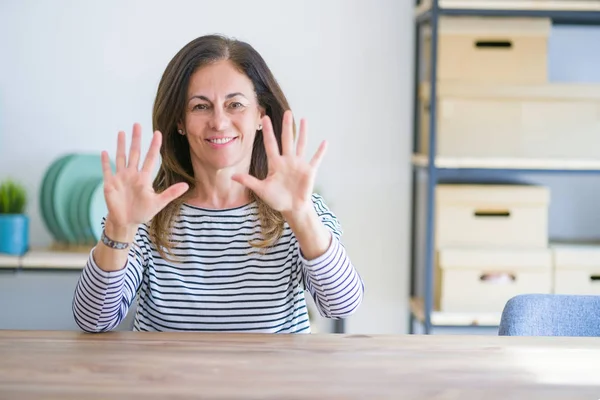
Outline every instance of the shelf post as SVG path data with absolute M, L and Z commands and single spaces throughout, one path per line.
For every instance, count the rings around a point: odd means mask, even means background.
M 421 56 L 422 44 L 421 39 L 422 23 L 417 17 L 414 22 L 415 29 L 414 34 L 413 93 L 413 125 L 412 154 L 416 154 L 420 152 L 420 123 L 419 112 L 420 108 L 419 91 L 419 86 L 421 79 Z M 410 230 L 411 234 L 410 261 L 410 298 L 416 297 L 418 293 L 417 285 L 418 281 L 417 252 L 417 245 L 419 242 L 416 236 L 418 220 L 418 184 L 417 186 L 419 171 L 414 166 L 411 170 L 412 187 L 411 196 L 411 208 Z M 412 312 L 409 312 L 409 333 L 413 334 L 414 317 Z M 415 0 L 415 8 L 420 4 L 419 0 Z
M 435 250 L 434 228 L 435 208 L 435 190 L 437 182 L 437 173 L 435 161 L 437 151 L 436 146 L 437 96 L 437 75 L 438 53 L 438 39 L 439 9 L 438 0 L 432 0 L 431 5 L 431 13 L 430 24 L 431 28 L 430 67 L 430 73 L 428 78 L 430 85 L 430 91 L 429 140 L 427 190 L 426 228 L 426 238 L 424 308 L 424 324 L 425 334 L 430 334 L 431 330 L 431 312 L 433 308 L 433 289 Z

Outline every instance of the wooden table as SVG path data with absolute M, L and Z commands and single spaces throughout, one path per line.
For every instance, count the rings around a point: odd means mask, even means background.
M 127 398 L 144 399 L 332 399 L 543 399 L 600 400 L 600 338 L 530 338 L 479 336 L 408 336 L 208 334 L 196 333 L 148 333 L 118 332 L 103 334 L 87 334 L 75 332 L 0 331 L 0 399 L 112 399 Z

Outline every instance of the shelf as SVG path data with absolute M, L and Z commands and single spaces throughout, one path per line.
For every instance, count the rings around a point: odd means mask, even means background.
M 600 174 L 600 159 L 596 160 L 570 159 L 537 159 L 515 158 L 484 158 L 450 157 L 438 156 L 435 160 L 435 168 L 439 170 L 450 170 L 454 171 L 475 170 L 490 170 L 520 172 L 560 172 L 583 173 L 595 173 Z M 427 168 L 429 164 L 427 155 L 419 154 L 412 155 L 412 163 L 415 167 L 422 168 Z
M 19 267 L 20 265 L 20 257 L 18 256 L 14 256 L 6 254 L 0 254 L 0 269 L 14 269 Z
M 32 251 L 23 256 L 21 260 L 21 268 L 26 269 L 69 269 L 82 270 L 85 266 L 89 256 L 89 252 L 85 253 L 49 251 Z
M 85 266 L 90 252 L 75 252 L 57 251 L 41 249 L 34 249 L 21 256 L 0 255 L 0 269 L 38 269 L 61 270 L 82 270 Z
M 431 312 L 430 317 L 432 326 L 455 327 L 480 326 L 485 327 L 496 327 L 500 324 L 501 313 L 471 313 L 465 312 L 461 313 L 453 312 L 443 312 L 435 310 Z M 414 317 L 422 323 L 424 323 L 425 317 L 425 311 L 423 299 L 419 298 L 411 298 L 410 303 L 411 312 Z
M 600 2 L 593 0 L 438 0 L 438 13 L 442 15 L 473 16 L 502 16 L 545 17 L 554 19 L 557 23 L 587 23 L 591 24 L 600 23 Z M 416 9 L 417 19 L 421 21 L 426 20 L 430 15 L 432 0 L 424 0 Z
M 413 210 L 411 222 L 411 293 L 429 293 L 434 286 L 435 264 L 435 240 L 434 231 L 436 224 L 435 199 L 435 186 L 441 182 L 493 181 L 512 182 L 517 174 L 578 175 L 600 176 L 600 159 L 593 154 L 588 159 L 548 157 L 525 158 L 519 157 L 478 157 L 444 156 L 435 143 L 441 132 L 434 127 L 440 112 L 439 107 L 434 107 L 423 114 L 421 107 L 414 107 L 414 125 L 413 137 L 416 144 L 429 139 L 431 154 L 412 154 L 413 186 L 411 200 Z M 421 0 L 415 10 L 417 32 L 415 42 L 414 102 L 418 105 L 424 88 L 420 79 L 426 59 L 423 54 L 429 55 L 431 71 L 425 71 L 426 79 L 435 78 L 436 60 L 439 64 L 439 50 L 435 43 L 446 28 L 442 19 L 450 17 L 546 18 L 554 24 L 593 25 L 600 26 L 600 0 Z M 423 325 L 425 334 L 431 333 L 431 328 L 497 328 L 500 323 L 501 312 L 478 313 L 474 312 L 448 312 L 425 309 L 423 298 L 410 298 L 411 330 L 417 321 Z M 564 98 L 561 84 L 530 86 L 493 85 L 482 92 L 482 85 L 467 86 L 468 93 L 472 96 L 484 94 L 492 97 L 518 96 L 552 98 Z M 439 83 L 433 88 L 425 88 L 427 97 L 433 99 L 449 87 Z M 597 98 L 598 92 L 596 87 L 581 84 L 587 98 Z M 429 127 L 425 139 L 419 123 L 425 116 L 429 116 Z M 428 145 L 414 147 L 425 152 Z M 422 39 L 430 34 L 427 46 Z M 422 284 L 426 285 L 422 291 L 416 286 Z M 423 250 L 424 246 L 424 260 L 419 259 Z M 425 196 L 425 201 L 420 201 L 420 196 Z M 437 32 L 437 36 L 431 36 L 431 32 Z
M 439 9 L 446 10 L 466 9 L 473 10 L 507 10 L 550 11 L 600 11 L 600 2 L 596 0 L 438 0 Z M 422 12 L 431 9 L 432 0 L 423 0 L 421 5 L 416 8 Z

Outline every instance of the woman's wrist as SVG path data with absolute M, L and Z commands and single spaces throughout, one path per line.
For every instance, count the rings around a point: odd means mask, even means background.
M 108 216 L 105 222 L 105 227 L 104 231 L 106 236 L 111 240 L 116 242 L 125 243 L 132 243 L 134 239 L 137 232 L 137 226 L 123 226 L 114 224 Z
M 332 236 L 330 231 L 322 222 L 313 207 L 302 211 L 283 215 L 297 239 L 304 258 L 311 260 L 323 255 L 327 250 L 331 244 Z

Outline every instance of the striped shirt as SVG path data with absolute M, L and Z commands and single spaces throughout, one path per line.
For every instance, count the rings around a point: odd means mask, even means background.
M 147 225 L 141 225 L 135 237 L 135 246 L 131 246 L 126 267 L 117 271 L 105 272 L 96 265 L 91 252 L 77 284 L 72 304 L 75 321 L 82 330 L 89 332 L 104 332 L 114 329 L 126 316 L 134 300 L 138 302 L 133 329 L 137 331 L 226 331 L 282 333 L 310 333 L 310 324 L 304 290 L 310 293 L 320 314 L 329 318 L 342 318 L 351 315 L 362 301 L 364 288 L 362 280 L 352 264 L 340 240 L 342 232 L 340 224 L 319 195 L 314 194 L 312 198 L 314 207 L 322 222 L 332 233 L 331 245 L 323 255 L 310 261 L 304 258 L 295 235 L 286 223 L 281 239 L 263 253 L 258 253 L 248 242 L 261 237 L 257 205 L 253 203 L 232 209 L 210 210 L 184 204 L 174 225 L 173 239 L 177 242 L 173 253 L 177 258 L 176 262 L 163 259 L 150 239 Z

